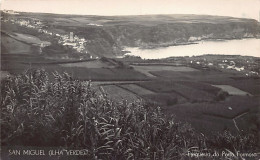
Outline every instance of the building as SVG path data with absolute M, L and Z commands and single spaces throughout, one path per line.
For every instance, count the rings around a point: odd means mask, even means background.
M 70 32 L 70 34 L 69 38 L 70 42 L 73 42 L 74 40 L 73 32 Z
M 5 10 L 2 12 L 9 14 L 20 14 L 15 12 L 16 11 L 10 10 Z

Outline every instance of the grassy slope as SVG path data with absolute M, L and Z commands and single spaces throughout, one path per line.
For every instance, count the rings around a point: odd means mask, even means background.
M 19 54 L 25 54 L 32 53 L 33 49 L 33 47 L 32 46 L 19 41 L 13 38 L 2 32 L 1 33 L 1 53 Z

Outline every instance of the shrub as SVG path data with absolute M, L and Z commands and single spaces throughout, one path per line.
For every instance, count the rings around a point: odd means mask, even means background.
M 229 95 L 229 93 L 225 91 L 221 90 L 217 93 L 216 100 L 218 101 L 222 101 L 226 99 L 226 97 L 230 96 Z

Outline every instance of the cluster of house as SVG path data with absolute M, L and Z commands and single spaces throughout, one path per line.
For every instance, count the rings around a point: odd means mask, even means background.
M 241 67 L 236 66 L 236 62 L 233 61 L 223 60 L 221 64 L 220 62 L 219 66 L 221 66 L 221 68 L 232 69 L 232 70 L 241 71 L 245 71 L 245 69 L 246 71 L 245 66 L 241 66 Z M 250 71 L 248 72 L 247 70 L 246 74 L 246 76 L 258 76 L 259 74 L 259 73 L 254 71 Z M 246 65 L 250 67 L 251 66 L 250 63 L 252 62 L 247 61 L 245 62 L 249 65 Z
M 97 27 L 103 26 L 103 25 L 91 23 L 90 23 L 86 25 L 95 26 L 99 26 Z
M 12 10 L 3 10 L 3 13 L 17 15 L 18 15 L 20 14 Z
M 80 53 L 88 53 L 87 50 L 85 43 L 88 41 L 84 38 L 81 38 L 76 35 L 75 36 L 71 31 L 69 35 L 64 34 L 54 33 L 53 31 L 49 31 L 46 29 L 44 29 L 44 25 L 40 20 L 31 18 L 29 19 L 15 19 L 17 20 L 11 19 L 5 19 L 4 22 L 10 21 L 11 23 L 20 25 L 21 26 L 30 28 L 35 29 L 39 32 L 53 36 L 59 37 L 58 43 L 65 46 L 68 46 L 73 49 Z M 90 58 L 95 58 L 91 56 L 90 54 Z M 98 57 L 94 57 L 96 58 L 98 58 Z
M 60 38 L 58 42 L 60 44 L 67 46 L 69 46 L 76 50 L 77 52 L 82 53 L 88 53 L 85 45 L 84 44 L 88 41 L 84 38 L 81 38 L 76 35 L 74 36 L 73 32 L 69 32 L 71 33 L 68 35 L 64 35 L 56 34 L 54 35 Z M 91 56 L 90 58 L 92 58 Z
M 241 71 L 245 70 L 245 67 L 244 66 L 240 67 L 237 67 L 235 62 L 234 61 L 222 60 L 222 63 L 217 64 L 222 68 L 225 69 L 223 68 L 228 69 L 232 69 L 237 71 Z
M 191 64 L 194 64 L 207 67 L 214 66 L 214 64 L 218 67 L 222 69 L 229 69 L 234 70 L 240 72 L 244 71 L 246 76 L 259 76 L 259 73 L 254 71 L 248 71 L 244 65 L 240 64 L 236 64 L 236 62 L 232 60 L 228 60 L 226 59 L 216 62 L 215 61 L 213 65 L 213 62 L 209 62 L 204 58 L 205 59 L 190 61 Z M 246 63 L 250 64 L 252 62 L 246 61 Z
M 43 31 L 42 27 L 44 26 L 40 20 L 36 19 L 17 19 L 15 20 L 13 19 L 9 20 L 13 23 L 15 23 L 21 26 L 27 27 L 30 28 L 36 29 L 40 32 L 44 32 Z
M 38 32 L 47 34 L 52 35 L 53 35 L 53 33 L 48 31 L 48 30 L 42 28 L 44 27 L 43 23 L 39 20 L 35 18 L 18 19 L 13 19 L 5 18 L 7 19 L 3 19 L 3 22 L 11 22 L 13 24 L 19 24 L 17 25 L 29 28 L 36 29 Z

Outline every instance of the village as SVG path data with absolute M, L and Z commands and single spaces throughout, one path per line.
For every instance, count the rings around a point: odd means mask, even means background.
M 78 35 L 74 35 L 74 33 L 73 32 L 69 32 L 68 34 L 55 33 L 55 31 L 51 30 L 51 31 L 47 29 L 49 27 L 43 24 L 43 22 L 36 18 L 18 18 L 14 19 L 10 16 L 11 17 L 1 17 L 2 22 L 6 22 L 4 23 L 11 22 L 12 24 L 16 24 L 22 27 L 26 27 L 27 28 L 36 30 L 37 32 L 51 36 L 54 36 L 58 38 L 58 43 L 64 46 L 71 48 L 77 52 L 77 53 L 88 54 L 90 59 L 97 59 L 100 57 L 91 55 L 88 53 L 86 44 L 87 40 L 83 37 L 79 37 Z M 3 13 L 12 14 L 20 14 L 12 11 L 11 11 L 6 11 Z M 42 44 L 40 46 L 40 52 L 44 46 L 46 45 Z M 96 25 L 94 24 L 88 24 L 91 25 Z
M 215 55 L 209 56 L 206 55 L 202 57 L 198 56 L 199 57 L 190 57 L 187 59 L 192 59 L 194 60 L 190 60 L 190 65 L 195 66 L 200 66 L 205 69 L 211 68 L 215 68 L 219 70 L 227 71 L 232 72 L 241 72 L 241 74 L 243 74 L 248 77 L 259 77 L 259 73 L 260 73 L 258 65 L 258 63 L 253 60 L 251 59 L 253 58 L 248 57 L 230 56 L 231 57 L 225 56 L 227 57 L 213 56 Z

